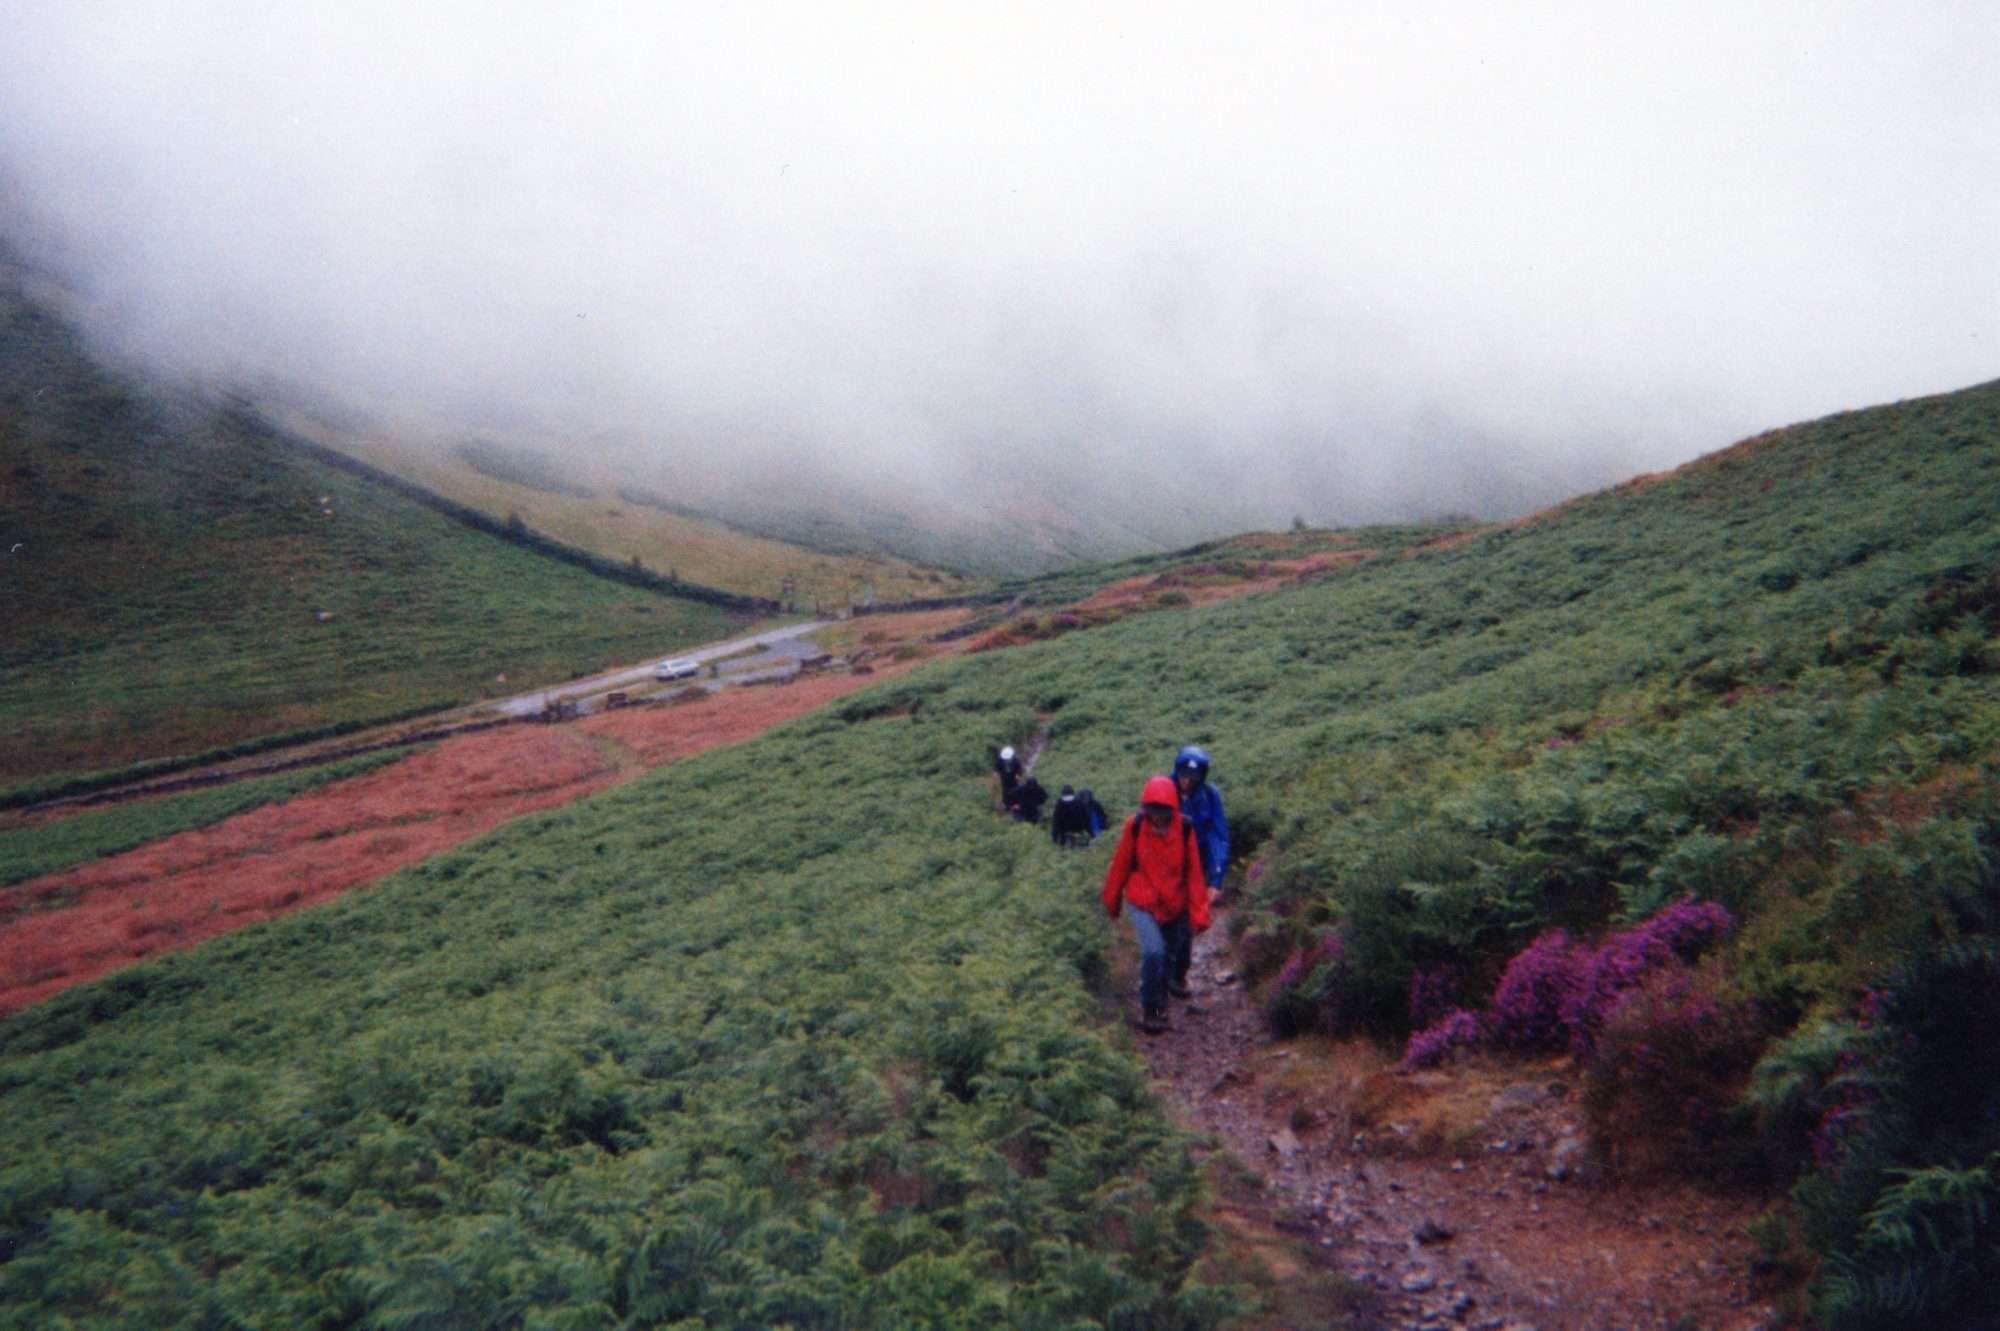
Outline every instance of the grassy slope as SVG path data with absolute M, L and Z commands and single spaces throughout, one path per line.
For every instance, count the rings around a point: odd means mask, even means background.
M 701 1316 L 707 1325 L 1213 1325 L 1218 1307 L 1198 1286 L 1192 1186 L 1131 1062 L 1093 1024 L 1104 930 L 1091 901 L 1107 848 L 1070 856 L 984 813 L 986 747 L 1051 724 L 1042 780 L 1094 785 L 1114 811 L 1188 739 L 1212 746 L 1240 835 L 1270 856 L 1241 918 L 1287 945 L 1344 918 L 1357 929 L 1357 1013 L 1393 1029 L 1384 1002 L 1432 948 L 1486 972 L 1543 922 L 1589 928 L 1690 887 L 1724 898 L 1747 922 L 1730 960 L 1739 981 L 1797 1018 L 1945 932 L 1990 928 L 1990 908 L 1937 896 L 1993 843 L 1999 664 L 1982 590 L 2000 567 L 2000 386 L 1818 422 L 1532 522 L 1334 574 L 1316 585 L 1175 615 L 1139 616 L 1014 651 L 933 666 L 735 751 L 711 754 L 496 837 L 351 899 L 71 993 L 0 1026 L 5 1263 L 0 1288 L 14 1308 L 133 1327 L 221 1313 L 299 1325 L 412 1324 L 449 1305 L 464 1325 L 610 1325 Z M 1904 834 L 1865 817 L 1871 799 L 1932 791 Z
M 66 326 L 17 294 L 0 294 L 0 530 L 11 553 L 0 592 L 0 734 L 0 785 L 57 772 L 107 767 L 264 734 L 400 713 L 529 687 L 714 637 L 726 627 L 714 610 L 605 582 L 463 529 L 408 502 L 302 458 L 254 422 L 157 395 L 95 367 Z
M 517 512 L 529 527 L 569 544 L 621 561 L 636 557 L 649 569 L 744 595 L 777 599 L 785 578 L 792 578 L 792 600 L 808 609 L 818 600 L 830 606 L 846 605 L 871 588 L 877 600 L 904 600 L 956 595 L 971 588 L 963 579 L 891 557 L 825 552 L 738 530 L 722 523 L 621 497 L 621 486 L 646 496 L 648 484 L 581 460 L 531 452 L 524 456 L 575 492 L 533 482 L 535 470 L 523 468 L 520 481 L 473 466 L 460 453 L 439 447 L 426 449 L 302 421 L 301 433 L 445 496 L 498 516 Z

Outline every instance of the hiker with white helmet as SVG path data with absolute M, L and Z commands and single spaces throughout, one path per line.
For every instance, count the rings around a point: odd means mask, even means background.
M 1177 753 L 1173 768 L 1181 813 L 1191 826 L 1199 852 L 1204 879 L 1210 888 L 1220 889 L 1230 858 L 1229 830 L 1220 791 L 1208 780 L 1211 761 L 1207 752 L 1197 745 L 1186 745 Z M 1170 958 L 1169 991 L 1178 998 L 1193 996 L 1187 981 L 1192 955 L 1191 941 L 1186 941 Z
M 999 749 L 994 761 L 994 770 L 999 782 L 999 808 L 1010 811 L 1017 802 L 1016 793 L 1025 775 L 1025 769 L 1015 750 L 1010 744 Z
M 1107 870 L 1101 899 L 1108 916 L 1116 920 L 1122 906 L 1128 908 L 1141 950 L 1140 983 L 1140 1028 L 1151 1035 L 1168 1029 L 1166 1013 L 1171 975 L 1170 958 L 1188 953 L 1193 934 L 1207 930 L 1211 923 L 1209 893 L 1191 823 L 1180 813 L 1175 782 L 1164 776 L 1154 776 L 1143 787 L 1140 812 L 1128 819 Z

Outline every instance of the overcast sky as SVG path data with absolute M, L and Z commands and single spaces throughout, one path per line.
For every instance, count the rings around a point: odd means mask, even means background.
M 1769 426 L 2000 376 L 2000 3 L 1729 3 L 845 4 L 0 0 L 0 222 L 86 280 L 102 330 L 161 359 L 249 380 L 274 375 L 488 421 L 534 418 L 597 450 L 631 438 L 664 455 L 819 461 L 951 484 L 1014 457 L 1033 475 L 1181 476 L 1221 515 L 1342 521 L 1468 508 L 1488 516 L 1688 459 Z

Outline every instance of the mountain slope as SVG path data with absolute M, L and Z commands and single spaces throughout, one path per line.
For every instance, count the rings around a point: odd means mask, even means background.
M 0 531 L 6 560 L 0 614 L 9 631 L 0 647 L 0 785 L 54 772 L 103 767 L 284 731 L 407 713 L 553 680 L 717 636 L 724 619 L 717 610 L 596 578 L 455 524 L 398 496 L 305 458 L 252 416 L 146 386 L 101 368 L 69 327 L 11 280 L 0 294 Z
M 0 1024 L 5 1290 L 13 1306 L 115 1326 L 187 1315 L 318 1324 L 414 1323 L 445 1307 L 466 1324 L 1253 1326 L 1200 1218 L 1200 1183 L 1098 1005 L 1129 1002 L 1107 982 L 1110 932 L 1095 901 L 1109 846 L 1071 853 L 987 811 L 990 749 L 1046 732 L 1039 779 L 1093 786 L 1116 812 L 1188 740 L 1211 747 L 1238 837 L 1236 944 L 1276 1029 L 1401 1040 L 1431 990 L 1507 1029 L 1493 985 L 1547 928 L 1594 950 L 1687 896 L 1726 913 L 1701 967 L 1632 949 L 1661 982 L 1614 1012 L 1564 1070 L 1604 1144 L 1777 1194 L 1797 1180 L 1794 1231 L 1826 1261 L 1818 1307 L 1837 1328 L 1894 1324 L 1873 1312 L 1898 1295 L 1952 1326 L 1990 1312 L 1994 1058 L 1978 1027 L 2000 989 L 1990 950 L 2000 923 L 2000 529 L 2000 384 L 1803 425 L 1519 524 L 1330 568 L 1315 583 L 1175 613 L 1143 614 L 920 670 L 735 750 L 707 754 L 391 879 L 369 892 L 69 994 Z M 1871 1211 L 1925 1233 L 1934 1253 L 1870 1243 Z
M 897 558 L 880 542 L 840 539 L 844 526 L 818 545 L 795 542 L 785 528 L 733 524 L 663 494 L 660 477 L 596 457 L 588 442 L 534 447 L 485 438 L 419 445 L 393 431 L 362 428 L 351 420 L 337 426 L 306 411 L 279 412 L 280 419 L 300 434 L 455 500 L 495 515 L 516 514 L 535 530 L 617 561 L 636 559 L 649 568 L 741 595 L 834 607 L 865 600 L 898 601 L 953 596 L 975 589 L 964 578 Z M 815 498 L 836 512 L 833 499 L 822 492 Z

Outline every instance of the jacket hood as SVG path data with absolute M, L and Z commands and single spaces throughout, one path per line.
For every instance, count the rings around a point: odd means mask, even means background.
M 1178 790 L 1172 778 L 1156 774 L 1147 781 L 1142 791 L 1141 804 L 1160 804 L 1176 810 L 1180 807 Z
M 1183 746 L 1176 756 L 1173 770 L 1176 777 L 1185 772 L 1193 772 L 1197 786 L 1205 782 L 1210 768 L 1210 758 L 1205 750 L 1195 745 Z

